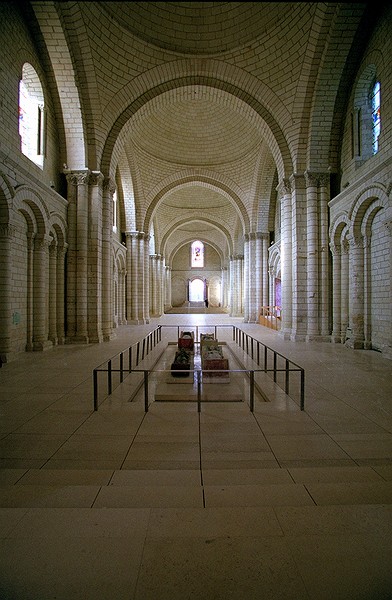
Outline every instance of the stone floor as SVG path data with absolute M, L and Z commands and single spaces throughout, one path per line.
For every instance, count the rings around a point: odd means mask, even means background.
M 122 326 L 112 342 L 88 346 L 60 346 L 44 353 L 27 353 L 0 369 L 0 600 L 187 600 L 303 600 L 392 600 L 392 363 L 373 351 L 353 351 L 339 345 L 285 342 L 276 332 L 223 315 L 168 315 L 145 326 Z M 126 382 L 93 412 L 92 369 L 141 338 L 158 324 L 171 325 L 234 324 L 304 367 L 306 375 L 305 411 L 279 390 L 270 390 L 268 403 L 257 398 L 253 414 L 246 402 L 203 402 L 199 413 L 195 402 L 153 402 L 145 413 L 142 395 L 127 403 Z

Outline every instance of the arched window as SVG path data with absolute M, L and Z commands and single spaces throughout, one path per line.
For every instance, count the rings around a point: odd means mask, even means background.
M 376 81 L 372 87 L 371 96 L 372 122 L 372 150 L 373 154 L 377 154 L 378 150 L 379 137 L 381 129 L 381 91 L 380 82 Z
M 21 143 L 21 152 L 36 164 L 42 168 L 45 149 L 45 137 L 44 100 L 42 85 L 35 70 L 29 63 L 24 63 L 22 71 L 22 78 L 19 84 L 19 132 Z
M 381 130 L 381 84 L 377 77 L 377 70 L 375 64 L 369 64 L 364 69 L 359 78 L 355 89 L 354 104 L 351 115 L 351 145 L 352 157 L 359 163 L 369 159 L 379 151 L 379 138 Z
M 191 268 L 204 268 L 204 244 L 200 241 L 197 240 L 192 243 L 191 248 Z
M 113 232 L 117 232 L 117 212 L 118 208 L 117 199 L 117 193 L 118 192 L 114 191 L 112 201 L 113 205 L 112 206 L 112 226 Z

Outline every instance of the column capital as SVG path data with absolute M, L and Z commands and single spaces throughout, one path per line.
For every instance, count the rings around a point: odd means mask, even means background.
M 56 240 L 52 238 L 52 240 L 49 245 L 49 253 L 53 256 L 57 256 L 57 247 L 58 245 L 57 240 Z
M 390 234 L 392 234 L 392 218 L 388 218 L 390 219 L 386 219 L 383 223 L 385 227 Z
M 34 240 L 34 242 L 37 247 L 41 249 L 49 249 L 53 241 L 53 238 L 47 234 L 36 234 Z
M 90 185 L 102 187 L 104 184 L 105 179 L 103 174 L 98 171 L 94 171 L 90 173 L 89 184 Z
M 360 234 L 355 235 L 353 234 L 348 234 L 346 238 L 348 245 L 349 249 L 355 249 L 364 248 L 366 244 L 365 238 Z
M 14 225 L 4 223 L 0 223 L 0 237 L 5 238 L 12 238 L 16 235 L 17 229 Z
M 305 171 L 304 175 L 307 187 L 315 187 L 319 188 L 328 186 L 330 182 L 330 173 L 322 172 L 317 172 Z
M 341 248 L 337 246 L 336 245 L 335 243 L 331 242 L 329 245 L 332 256 L 337 256 L 341 255 Z
M 308 171 L 305 171 L 304 175 L 307 188 L 308 187 L 316 187 L 316 189 L 319 185 L 319 174 L 317 173 L 312 172 Z
M 65 171 L 66 178 L 68 185 L 73 185 L 77 186 L 82 185 L 88 185 L 91 173 L 92 172 L 88 169 L 84 170 Z
M 116 189 L 116 185 L 114 180 L 110 177 L 104 177 L 103 180 L 103 188 L 105 192 L 109 192 L 112 196 L 115 193 Z
M 280 181 L 276 189 L 278 193 L 279 198 L 281 198 L 284 196 L 291 194 L 292 190 L 290 179 L 286 178 L 284 178 L 284 179 Z

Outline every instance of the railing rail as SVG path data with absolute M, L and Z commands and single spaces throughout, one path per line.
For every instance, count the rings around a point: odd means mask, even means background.
M 177 328 L 177 340 L 180 335 L 180 331 L 195 331 L 195 343 L 199 343 L 202 330 L 214 331 L 215 338 L 218 339 L 217 334 L 220 328 L 232 329 L 232 340 L 261 368 L 249 369 L 230 369 L 227 373 L 240 372 L 248 375 L 250 383 L 249 401 L 250 409 L 254 411 L 255 374 L 262 373 L 270 375 L 274 382 L 290 397 L 291 385 L 290 375 L 299 373 L 299 402 L 301 411 L 304 411 L 305 385 L 305 373 L 303 368 L 275 350 L 249 335 L 242 329 L 233 325 L 192 326 L 188 325 L 160 325 L 144 338 L 138 342 L 104 362 L 93 370 L 94 411 L 98 411 L 98 372 L 107 373 L 107 396 L 111 395 L 114 390 L 113 383 L 113 375 L 118 374 L 118 382 L 115 387 L 124 381 L 124 374 L 139 373 L 144 375 L 139 387 L 144 386 L 145 411 L 148 412 L 149 375 L 153 369 L 136 368 L 162 339 L 162 328 Z M 201 379 L 202 373 L 209 373 L 204 369 L 194 369 L 189 372 L 196 373 L 198 404 L 198 409 L 200 413 L 201 395 Z M 173 372 L 154 369 L 154 373 L 167 372 Z M 119 364 L 117 368 L 114 364 Z
M 263 363 L 263 372 L 268 373 L 272 373 L 274 383 L 284 390 L 287 395 L 290 395 L 290 373 L 298 373 L 300 378 L 300 409 L 304 411 L 305 391 L 305 372 L 303 368 L 280 353 L 264 344 L 260 341 L 247 334 L 243 329 L 233 326 L 233 339 L 254 362 L 259 366 Z M 284 377 L 284 384 L 277 379 L 280 372 Z M 272 368 L 268 367 L 271 361 L 272 354 Z M 281 367 L 277 366 L 279 362 Z
M 102 363 L 93 370 L 93 383 L 94 411 L 98 410 L 98 373 L 101 372 L 107 373 L 107 396 L 111 395 L 116 387 L 124 382 L 124 372 L 128 375 L 136 369 L 131 367 L 137 367 L 141 361 L 149 355 L 153 349 L 162 340 L 162 335 L 161 326 L 158 326 L 141 340 L 133 344 L 124 350 L 118 353 Z M 119 374 L 117 386 L 113 387 L 113 376 L 114 372 Z M 112 367 L 117 361 L 119 364 L 119 368 Z

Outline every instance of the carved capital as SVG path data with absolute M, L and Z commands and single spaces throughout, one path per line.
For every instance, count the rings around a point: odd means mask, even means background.
M 290 179 L 286 178 L 279 182 L 279 183 L 276 189 L 277 189 L 278 195 L 280 199 L 284 196 L 291 194 L 292 190 Z
M 91 174 L 90 170 L 84 170 L 82 171 L 71 171 L 66 174 L 66 178 L 68 185 L 72 185 L 76 186 L 83 185 L 88 185 L 89 183 L 90 178 Z
M 109 192 L 112 196 L 114 194 L 116 190 L 116 186 L 115 182 L 112 178 L 108 177 L 104 177 L 106 178 L 103 178 L 103 188 L 105 192 Z
M 333 257 L 342 255 L 341 254 L 341 248 L 337 247 L 334 243 L 331 242 L 329 245 L 331 253 Z
M 102 173 L 98 171 L 93 171 L 95 172 L 91 172 L 89 183 L 90 185 L 102 187 L 105 179 Z
M 13 225 L 4 223 L 0 223 L 0 237 L 5 238 L 9 238 L 9 239 L 13 238 L 16 234 L 17 228 Z
M 315 187 L 317 188 L 319 184 L 319 175 L 320 174 L 307 171 L 304 174 L 305 177 L 306 187 Z

